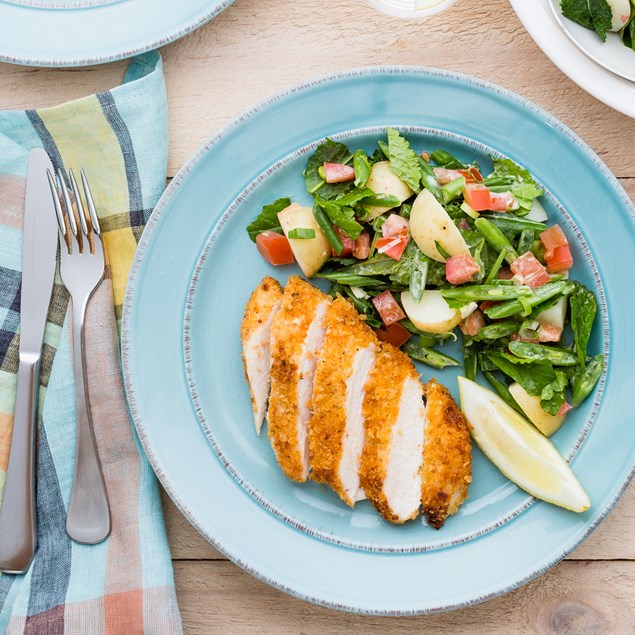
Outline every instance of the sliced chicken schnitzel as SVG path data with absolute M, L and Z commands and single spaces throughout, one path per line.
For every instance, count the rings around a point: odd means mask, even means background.
M 421 502 L 421 481 L 426 410 L 423 401 L 423 388 L 413 364 L 409 357 L 390 344 L 383 343 L 366 386 L 366 393 L 363 403 L 363 414 L 366 426 L 366 440 L 362 455 L 360 479 L 366 494 L 378 511 L 390 522 L 401 523 L 414 518 L 418 515 Z
M 324 337 L 324 320 L 331 298 L 297 276 L 293 276 L 288 281 L 283 294 L 280 310 L 275 314 L 271 327 L 270 349 L 271 355 L 271 386 L 268 415 L 268 434 L 279 464 L 286 475 L 294 481 L 306 481 L 309 468 L 308 425 L 311 415 L 310 406 L 315 368 Z
M 271 277 L 266 277 L 253 292 L 246 306 L 241 328 L 241 335 L 245 373 L 249 384 L 256 431 L 259 434 L 264 419 L 270 386 L 270 330 L 273 319 L 280 307 L 283 291 L 279 283 Z
M 315 374 L 312 401 L 313 414 L 309 426 L 311 480 L 328 483 L 348 505 L 353 506 L 356 501 L 366 497 L 360 485 L 359 470 L 365 435 L 362 405 L 365 393 L 364 389 L 373 366 L 378 345 L 375 335 L 348 300 L 339 297 L 330 305 L 325 318 L 325 338 L 319 357 Z
M 442 526 L 448 516 L 455 513 L 467 495 L 471 477 L 471 442 L 465 418 L 463 414 L 447 388 L 432 379 L 424 387 L 427 423 L 423 454 L 422 499 L 424 515 L 431 526 L 438 529 Z

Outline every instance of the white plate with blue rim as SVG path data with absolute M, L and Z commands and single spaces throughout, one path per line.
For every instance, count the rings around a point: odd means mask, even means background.
M 634 378 L 629 351 L 635 350 L 635 334 L 620 304 L 635 302 L 623 296 L 621 255 L 635 249 L 635 210 L 627 196 L 603 163 L 581 140 L 549 114 L 520 97 L 481 80 L 444 71 L 402 67 L 380 67 L 337 74 L 296 87 L 255 106 L 209 140 L 179 172 L 157 206 L 142 237 L 127 290 L 122 333 L 125 381 L 131 410 L 142 444 L 166 490 L 189 521 L 220 551 L 251 574 L 281 590 L 311 602 L 351 612 L 400 615 L 450 610 L 480 602 L 518 587 L 547 570 L 578 545 L 608 513 L 630 481 L 635 463 L 635 434 L 626 400 Z M 491 154 L 508 156 L 528 169 L 546 190 L 544 205 L 551 219 L 564 227 L 574 254 L 573 276 L 594 290 L 600 303 L 589 351 L 606 355 L 608 368 L 595 390 L 552 439 L 568 460 L 591 498 L 592 507 L 580 515 L 534 500 L 507 480 L 476 448 L 470 498 L 439 532 L 419 520 L 397 527 L 383 521 L 366 501 L 350 509 L 322 484 L 289 482 L 279 469 L 265 435 L 256 436 L 240 354 L 240 321 L 248 296 L 264 275 L 273 275 L 283 283 L 295 268 L 270 268 L 259 255 L 244 229 L 266 203 L 287 194 L 300 203 L 309 203 L 301 172 L 309 153 L 327 136 L 370 150 L 389 124 L 402 130 L 417 148 L 444 148 L 466 161 L 478 160 L 487 172 Z M 457 371 L 446 369 L 433 373 L 457 396 Z M 424 380 L 434 374 L 420 366 Z
M 534 0 L 530 2 L 523 0 L 510 0 L 511 5 L 525 28 L 536 43 L 560 70 L 584 90 L 600 101 L 631 118 L 635 118 L 635 83 L 608 70 L 596 62 L 571 39 L 556 18 L 552 9 L 552 0 Z M 630 54 L 635 60 L 635 52 L 629 51 L 619 43 L 625 51 L 621 55 Z M 585 37 L 598 37 L 594 32 L 588 31 Z M 572 23 L 571 28 L 578 26 Z
M 104 63 L 126 58 L 157 48 L 182 37 L 210 20 L 231 4 L 232 0 L 0 0 L 0 61 L 31 66 L 54 67 L 84 66 Z

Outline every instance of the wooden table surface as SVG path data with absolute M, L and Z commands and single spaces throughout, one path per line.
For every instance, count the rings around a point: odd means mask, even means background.
M 170 151 L 168 173 L 172 177 L 192 152 L 219 127 L 253 103 L 285 87 L 320 74 L 353 67 L 387 64 L 431 66 L 469 73 L 511 89 L 550 111 L 590 144 L 618 178 L 631 197 L 635 199 L 635 122 L 616 112 L 582 91 L 554 66 L 529 37 L 506 0 L 461 0 L 445 13 L 416 21 L 403 21 L 380 14 L 361 0 L 332 0 L 323 3 L 292 0 L 238 0 L 219 17 L 181 41 L 165 47 L 163 52 L 170 107 Z M 579 549 L 541 578 L 507 595 L 472 608 L 447 614 L 405 618 L 379 618 L 348 615 L 306 604 L 264 585 L 224 559 L 193 530 L 165 495 L 165 512 L 185 633 L 191 634 L 228 633 L 314 634 L 420 633 L 526 633 L 635 633 L 635 489 L 633 485 L 606 521 Z M 121 62 L 92 68 L 61 70 L 32 69 L 0 64 L 0 108 L 28 108 L 52 105 L 118 85 L 127 63 Z

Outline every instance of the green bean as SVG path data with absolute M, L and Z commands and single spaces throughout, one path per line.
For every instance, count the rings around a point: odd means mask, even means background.
M 355 178 L 354 183 L 355 187 L 364 187 L 370 175 L 371 167 L 368 158 L 363 150 L 360 149 L 355 151 L 353 158 L 353 164 L 355 172 Z
M 428 262 L 420 258 L 413 258 L 411 268 L 411 272 L 409 284 L 409 290 L 412 296 L 413 300 L 417 303 L 421 301 L 425 289 L 428 269 Z
M 482 217 L 475 220 L 475 225 L 477 229 L 493 249 L 498 252 L 504 249 L 506 251 L 505 260 L 510 264 L 518 258 L 518 254 L 502 231 L 492 222 Z
M 441 187 L 442 200 L 446 204 L 450 202 L 455 199 L 462 193 L 466 183 L 466 178 L 462 176 L 447 183 Z
M 546 230 L 546 225 L 543 223 L 520 217 L 514 216 L 508 213 L 504 214 L 498 214 L 493 215 L 489 214 L 480 216 L 490 221 L 498 227 L 502 231 L 511 234 L 515 234 L 522 231 L 524 229 L 529 229 L 535 232 L 540 232 Z
M 572 406 L 578 406 L 590 394 L 601 376 L 604 368 L 604 357 L 601 353 L 592 358 L 585 368 L 581 368 L 573 377 L 571 382 L 572 392 Z
M 512 334 L 518 332 L 519 326 L 519 322 L 514 320 L 507 320 L 505 321 L 500 321 L 486 326 L 480 329 L 476 337 L 477 341 L 490 340 L 496 340 L 505 337 L 507 337 Z
M 313 207 L 313 214 L 316 221 L 326 236 L 330 244 L 337 255 L 341 254 L 344 248 L 342 242 L 333 227 L 332 223 L 322 208 L 316 203 Z
M 356 286 L 364 288 L 368 288 L 387 287 L 387 282 L 370 277 L 348 273 L 341 271 L 333 271 L 335 272 L 321 273 L 317 274 L 315 277 L 337 282 L 351 286 Z
M 497 279 L 498 273 L 507 253 L 506 249 L 501 249 L 485 281 L 486 285 L 492 284 L 493 281 Z
M 555 283 L 548 283 L 540 287 L 535 288 L 531 296 L 522 298 L 525 304 L 519 299 L 506 302 L 489 308 L 485 311 L 486 315 L 492 319 L 498 319 L 515 315 L 522 314 L 526 308 L 532 309 L 541 303 L 555 296 L 563 293 L 568 288 L 567 281 L 560 281 Z
M 410 320 L 406 318 L 400 321 L 399 324 L 405 328 L 411 333 L 419 336 L 419 342 L 422 346 L 433 347 L 443 342 L 444 340 L 451 339 L 455 341 L 457 338 L 453 332 L 437 334 L 428 333 L 417 328 Z
M 576 355 L 567 349 L 553 347 L 537 344 L 518 341 L 511 341 L 508 346 L 509 350 L 518 357 L 525 359 L 536 361 L 547 361 L 556 366 L 575 366 L 579 363 Z
M 363 199 L 363 206 L 389 207 L 396 207 L 400 204 L 400 200 L 396 197 L 391 195 L 378 193 L 371 196 L 369 196 Z
M 511 394 L 507 385 L 496 377 L 492 372 L 486 371 L 483 374 L 487 380 L 504 402 L 522 415 L 526 416 Z
M 402 350 L 406 353 L 413 359 L 435 368 L 441 369 L 447 366 L 456 366 L 461 364 L 453 358 L 431 348 L 409 341 L 403 345 Z
M 438 183 L 438 181 L 431 166 L 420 157 L 419 158 L 419 164 L 422 176 L 421 177 L 421 181 L 424 187 L 430 191 L 434 195 L 437 200 L 442 200 L 442 196 L 441 189 Z
M 493 301 L 516 299 L 520 297 L 531 297 L 533 293 L 530 287 L 522 285 L 509 285 L 505 286 L 497 285 L 470 285 L 443 289 L 441 290 L 441 294 L 446 300 L 455 300 L 467 302 L 488 300 Z

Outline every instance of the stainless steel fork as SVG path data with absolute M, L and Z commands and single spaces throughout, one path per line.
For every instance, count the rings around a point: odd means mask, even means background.
M 92 294 L 103 278 L 105 264 L 101 233 L 92 195 L 85 174 L 81 169 L 81 177 L 88 213 L 85 208 L 72 170 L 68 171 L 70 192 L 66 183 L 66 175 L 59 169 L 57 182 L 49 170 L 48 175 L 58 221 L 62 280 L 70 294 L 72 302 L 73 342 L 73 353 L 76 399 L 76 440 L 74 473 L 66 526 L 68 535 L 78 543 L 95 544 L 104 540 L 110 533 L 111 523 L 108 499 L 99 458 L 93 429 L 85 364 L 84 325 L 87 304 Z

